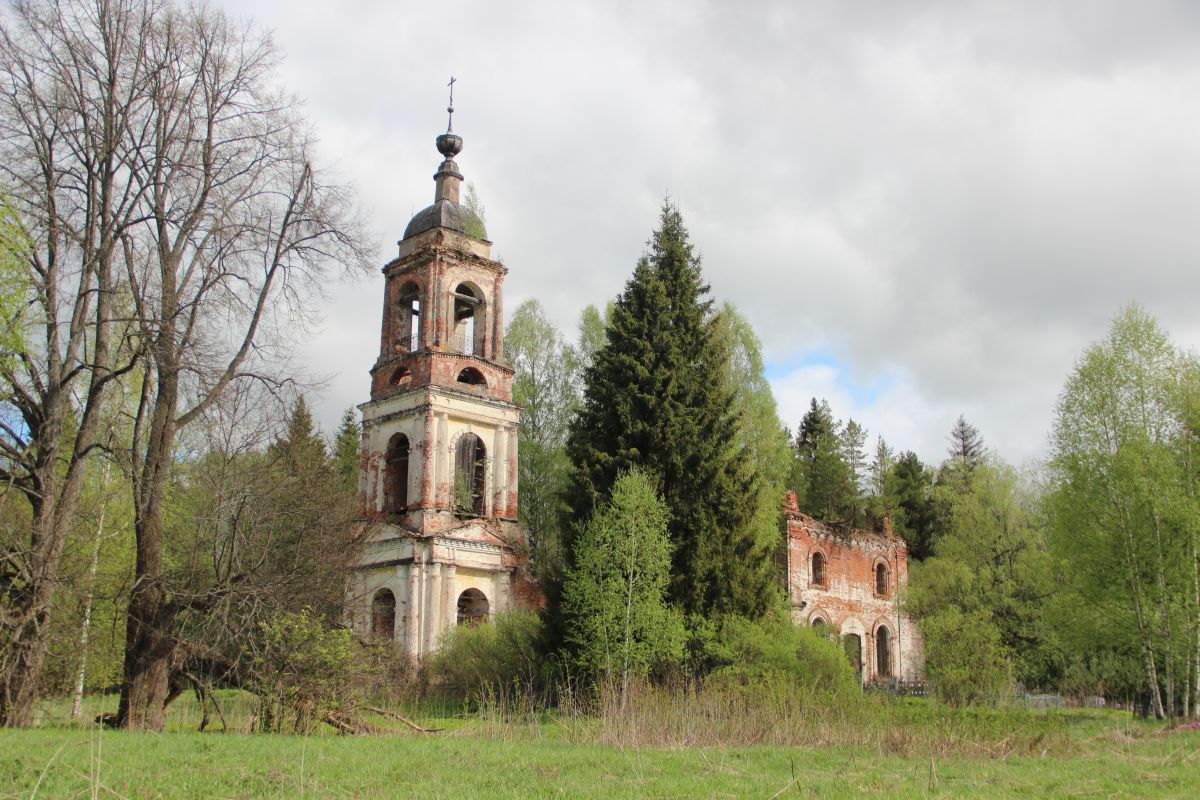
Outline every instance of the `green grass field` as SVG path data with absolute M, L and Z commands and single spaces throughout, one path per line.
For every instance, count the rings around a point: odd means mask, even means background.
M 921 797 L 1200 797 L 1200 732 L 1167 729 L 1113 712 L 1053 712 L 1049 725 L 1062 734 L 1048 740 L 1043 750 L 987 757 L 974 744 L 957 753 L 930 754 L 915 740 L 896 752 L 861 746 L 622 747 L 597 743 L 594 730 L 551 718 L 509 724 L 478 716 L 443 719 L 446 731 L 432 735 L 404 732 L 370 737 L 257 735 L 184 731 L 198 720 L 195 706 L 179 701 L 166 734 L 127 733 L 66 724 L 54 707 L 40 728 L 0 732 L 0 798 L 419 797 L 426 798 L 625 797 Z M 1005 712 L 1016 720 L 1042 725 L 1046 712 Z M 1002 726 L 993 731 L 998 746 L 1005 742 Z

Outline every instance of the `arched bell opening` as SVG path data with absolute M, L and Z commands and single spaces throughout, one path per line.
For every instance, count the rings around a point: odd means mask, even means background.
M 469 588 L 459 595 L 457 603 L 457 625 L 476 625 L 487 621 L 490 610 L 490 604 L 483 592 L 476 588 Z
M 385 471 L 385 496 L 387 513 L 398 514 L 407 510 L 409 500 L 408 496 L 410 445 L 408 437 L 401 433 L 397 433 L 390 438 L 386 454 Z
M 482 291 L 472 283 L 464 282 L 457 285 L 452 294 L 454 312 L 453 317 L 454 332 L 451 338 L 452 347 L 455 351 L 466 355 L 483 356 L 486 327 L 486 306 Z
M 453 492 L 453 506 L 455 513 L 462 515 L 484 516 L 485 512 L 486 470 L 486 448 L 481 438 L 473 433 L 465 433 L 459 439 L 456 446 Z
M 398 367 L 391 375 L 389 379 L 390 385 L 394 387 L 403 388 L 411 384 L 413 377 L 411 371 L 404 367 Z
M 414 352 L 420 349 L 421 341 L 420 325 L 421 315 L 420 288 L 415 282 L 408 282 L 403 285 L 398 292 L 396 305 L 395 348 L 398 352 Z
M 457 377 L 457 382 L 474 386 L 481 386 L 486 388 L 487 384 L 486 379 L 480 370 L 473 367 L 468 367 L 461 370 Z

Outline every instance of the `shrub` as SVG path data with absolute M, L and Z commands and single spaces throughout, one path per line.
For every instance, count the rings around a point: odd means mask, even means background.
M 1009 677 L 998 630 L 986 611 L 964 612 L 952 605 L 921 620 L 919 624 L 925 642 L 926 672 L 935 696 L 953 705 L 964 705 L 994 700 L 1008 685 Z
M 692 626 L 691 661 L 694 671 L 708 672 L 707 683 L 751 685 L 779 678 L 822 691 L 831 696 L 857 696 L 861 690 L 858 679 L 839 645 L 809 628 L 798 626 L 784 616 L 773 616 L 757 622 L 730 615 L 716 624 L 701 622 Z
M 448 629 L 441 637 L 438 649 L 429 665 L 428 675 L 432 683 L 445 690 L 466 697 L 488 692 L 503 699 L 515 691 L 530 695 L 536 694 L 544 685 L 542 670 L 544 648 L 543 641 L 543 622 L 534 611 L 514 610 L 496 614 L 490 623 Z
M 367 681 L 377 668 L 374 651 L 364 648 L 350 629 L 329 627 L 309 607 L 297 612 L 281 612 L 261 624 L 261 648 L 255 657 L 251 682 L 253 691 L 260 697 L 259 728 L 265 731 L 278 732 L 288 728 L 297 733 L 308 733 L 313 722 L 323 721 L 335 712 L 353 714 L 362 701 Z

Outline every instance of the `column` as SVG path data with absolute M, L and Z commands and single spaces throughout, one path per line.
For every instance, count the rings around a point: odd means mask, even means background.
M 431 563 L 426 568 L 426 604 L 423 610 L 423 618 L 425 629 L 425 642 L 423 648 L 424 653 L 432 651 L 436 646 L 439 629 L 440 583 L 441 575 L 439 565 Z
M 508 480 L 508 468 L 507 453 L 508 431 L 501 427 L 496 429 L 494 437 L 493 460 L 493 516 L 502 517 L 507 516 L 508 505 L 507 490 Z
M 419 608 L 420 604 L 421 584 L 420 578 L 421 564 L 416 561 L 414 548 L 414 561 L 408 565 L 408 593 L 406 606 L 405 652 L 411 658 L 417 658 L 420 654 L 419 632 L 420 618 Z
M 439 507 L 449 507 L 449 488 L 447 470 L 449 454 L 448 429 L 447 413 L 437 413 L 437 433 L 435 441 L 436 459 L 435 457 L 436 470 L 434 479 L 433 500 L 433 505 Z
M 455 628 L 457 621 L 456 564 L 444 564 L 443 569 L 443 629 Z
M 498 275 L 493 286 L 491 320 L 493 327 L 491 338 L 491 351 L 490 356 L 493 361 L 503 362 L 503 327 L 502 288 L 503 277 Z
M 420 497 L 420 507 L 427 509 L 435 505 L 433 470 L 435 451 L 435 429 L 433 412 L 429 410 L 424 414 L 421 447 L 410 450 L 409 477 L 409 497 Z M 413 494 L 411 485 L 414 480 L 418 481 L 418 491 Z M 420 453 L 419 458 L 414 460 L 413 456 L 418 449 Z
M 517 429 L 514 425 L 509 431 L 508 470 L 509 475 L 507 492 L 508 496 L 507 507 L 507 516 L 514 519 L 518 518 L 519 495 L 518 478 L 519 474 L 518 467 L 518 434 Z

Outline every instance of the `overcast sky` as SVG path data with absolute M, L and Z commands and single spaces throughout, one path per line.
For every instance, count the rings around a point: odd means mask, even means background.
M 486 205 L 488 234 L 508 268 L 505 309 L 535 297 L 571 336 L 582 307 L 612 300 L 632 271 L 667 194 L 679 204 L 716 299 L 733 301 L 760 334 L 783 421 L 794 429 L 812 396 L 828 398 L 838 418 L 853 417 L 894 446 L 940 462 L 954 418 L 962 412 L 1002 456 L 1017 464 L 1043 455 L 1056 396 L 1083 347 L 1101 337 L 1122 304 L 1141 302 L 1183 346 L 1200 344 L 1200 3 L 1190 2 L 694 2 L 454 2 L 221 0 L 226 7 L 271 29 L 284 56 L 280 80 L 301 97 L 321 139 L 320 157 L 338 176 L 356 184 L 385 264 L 411 215 L 433 201 L 434 137 L 445 129 L 446 81 L 456 76 L 455 129 L 466 141 L 457 163 Z M 382 279 L 335 286 L 307 356 L 308 367 L 331 378 L 314 405 L 325 430 L 333 430 L 343 409 L 366 399 L 377 346 Z

